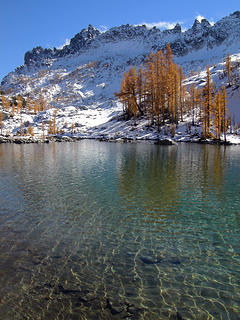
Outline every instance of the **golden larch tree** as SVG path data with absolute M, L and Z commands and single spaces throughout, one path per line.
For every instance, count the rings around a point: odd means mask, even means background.
M 0 124 L 1 134 L 2 136 L 3 122 L 3 113 L 4 112 L 0 111 Z
M 230 54 L 228 53 L 227 53 L 225 66 L 226 68 L 228 80 L 228 85 L 231 86 L 231 67 L 232 67 Z
M 22 99 L 20 95 L 18 95 L 17 100 L 17 113 L 20 113 L 22 109 L 23 103 L 22 104 Z
M 206 83 L 202 91 L 202 103 L 203 113 L 202 117 L 203 123 L 202 122 L 203 128 L 203 132 L 202 130 L 203 136 L 204 138 L 208 138 L 210 137 L 211 117 L 213 109 L 213 105 L 214 89 L 209 68 L 209 66 L 207 66 L 206 71 Z
M 37 114 L 39 109 L 38 106 L 38 102 L 37 99 L 34 103 L 34 113 Z
M 224 86 L 221 89 L 221 96 L 220 94 L 221 100 L 221 123 L 222 121 L 221 128 L 221 132 L 222 132 L 224 136 L 224 140 L 226 143 L 226 135 L 228 126 L 227 115 L 228 115 L 227 102 L 226 90 Z
M 219 140 L 220 139 L 221 129 L 222 120 L 221 117 L 221 93 L 218 91 L 215 97 L 214 102 L 214 120 L 213 120 L 215 132 L 215 138 Z

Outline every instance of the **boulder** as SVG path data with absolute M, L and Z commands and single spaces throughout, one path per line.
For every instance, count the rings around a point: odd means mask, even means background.
M 154 144 L 159 145 L 176 145 L 178 144 L 174 141 L 170 139 L 160 139 L 156 141 L 155 140 Z

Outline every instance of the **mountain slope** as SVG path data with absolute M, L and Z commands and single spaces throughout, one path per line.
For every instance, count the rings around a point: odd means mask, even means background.
M 176 62 L 182 65 L 185 72 L 190 73 L 193 69 L 199 73 L 187 79 L 186 84 L 194 82 L 201 87 L 204 83 L 206 65 L 212 65 L 211 72 L 216 87 L 227 84 L 227 77 L 224 71 L 224 62 L 227 52 L 231 54 L 233 65 L 234 86 L 227 89 L 229 110 L 236 121 L 240 121 L 240 113 L 238 105 L 240 93 L 238 88 L 239 84 L 240 38 L 240 12 L 236 12 L 212 25 L 204 18 L 200 23 L 197 19 L 189 30 L 182 32 L 181 27 L 178 23 L 172 30 L 161 31 L 156 28 L 149 29 L 145 26 L 134 26 L 126 25 L 113 28 L 105 32 L 101 32 L 90 25 L 72 38 L 69 44 L 60 49 L 45 49 L 38 47 L 26 53 L 24 59 L 24 64 L 6 76 L 1 83 L 0 90 L 7 92 L 8 97 L 20 95 L 35 100 L 41 97 L 59 110 L 56 117 L 57 125 L 64 132 L 70 132 L 74 124 L 74 131 L 82 136 L 98 136 L 102 134 L 116 135 L 116 132 L 126 132 L 127 126 L 119 128 L 119 124 L 113 125 L 107 122 L 121 113 L 122 108 L 113 95 L 119 89 L 123 72 L 133 65 L 138 67 L 143 63 L 150 52 L 165 48 L 167 43 L 170 43 Z M 29 114 L 15 115 L 4 120 L 4 130 L 13 133 L 18 132 L 21 122 L 31 124 L 34 128 L 35 133 L 41 132 L 41 125 L 43 121 L 47 124 L 53 116 L 53 108 L 37 115 Z M 110 128 L 107 132 L 105 128 Z M 153 137 L 150 133 L 148 137 Z

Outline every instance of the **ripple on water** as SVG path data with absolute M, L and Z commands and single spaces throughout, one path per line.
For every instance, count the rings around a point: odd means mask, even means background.
M 211 146 L 180 145 L 176 148 L 166 148 L 148 144 L 120 145 L 84 141 L 74 144 L 52 144 L 44 146 L 1 146 L 0 173 L 0 319 L 7 319 L 195 319 L 207 319 L 238 320 L 240 312 L 240 287 L 239 190 L 239 151 Z

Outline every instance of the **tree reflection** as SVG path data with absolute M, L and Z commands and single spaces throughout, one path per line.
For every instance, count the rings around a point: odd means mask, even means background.
M 209 200 L 214 199 L 217 201 L 221 201 L 223 197 L 224 175 L 226 163 L 226 151 L 224 147 L 214 146 L 187 145 L 180 148 L 175 147 L 149 146 L 143 152 L 136 147 L 130 152 L 124 153 L 119 172 L 119 195 L 128 208 L 137 211 L 140 207 L 145 214 L 154 217 L 160 217 L 167 214 L 173 214 L 184 208 L 188 202 L 198 201 L 199 203 L 206 204 Z
M 129 208 L 134 207 L 143 208 L 145 214 L 154 217 L 159 217 L 163 214 L 170 214 L 175 212 L 177 208 L 181 183 L 181 175 L 178 173 L 179 167 L 177 160 L 177 148 L 171 147 L 160 148 L 157 146 L 148 146 L 143 154 L 135 148 L 133 153 L 125 153 L 119 173 L 119 193 L 122 201 L 126 203 Z

